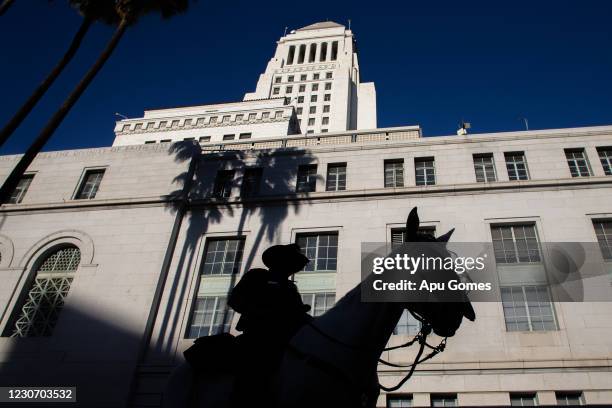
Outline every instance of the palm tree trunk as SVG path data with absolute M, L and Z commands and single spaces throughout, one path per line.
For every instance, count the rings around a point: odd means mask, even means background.
M 117 27 L 111 39 L 96 61 L 93 65 L 73 90 L 61 106 L 47 123 L 37 138 L 21 158 L 0 189 L 0 204 L 6 203 L 23 175 L 36 156 L 48 141 L 60 124 L 100 70 L 113 52 L 128 26 L 128 22 L 124 19 Z
M 4 14 L 10 7 L 13 4 L 14 0 L 4 0 L 0 6 L 0 16 Z
M 85 16 L 68 49 L 62 58 L 43 81 L 0 132 L 0 147 L 7 141 L 12 134 L 31 111 L 53 83 L 66 66 L 72 59 L 79 47 L 85 35 L 92 24 L 93 20 Z

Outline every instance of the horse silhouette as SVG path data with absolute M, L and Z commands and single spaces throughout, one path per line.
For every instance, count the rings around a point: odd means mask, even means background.
M 201 355 L 188 359 L 199 363 L 182 363 L 171 373 L 163 397 L 163 407 L 233 408 L 250 401 L 252 405 L 263 405 L 273 408 L 312 408 L 375 407 L 381 389 L 390 390 L 379 384 L 377 370 L 381 355 L 404 310 L 408 310 L 424 324 L 417 338 L 420 348 L 407 376 L 395 389 L 409 378 L 417 364 L 440 352 L 443 346 L 433 347 L 433 351 L 426 358 L 421 358 L 425 346 L 429 346 L 425 340 L 430 331 L 445 338 L 453 336 L 464 318 L 474 321 L 475 313 L 465 293 L 448 298 L 446 292 L 424 294 L 421 298 L 406 302 L 362 302 L 362 292 L 366 286 L 371 287 L 375 275 L 369 275 L 325 313 L 303 324 L 282 350 L 280 361 L 260 375 L 256 366 L 245 367 L 243 362 L 253 361 L 229 334 L 204 339 L 209 347 L 200 347 Z M 439 256 L 450 255 L 443 249 L 453 230 L 438 238 L 419 233 L 419 220 L 416 207 L 409 214 L 406 225 L 406 244 L 394 249 L 390 256 L 399 253 Z M 437 279 L 457 278 L 455 271 L 437 271 Z M 250 387 L 249 394 L 235 384 L 252 381 L 257 387 Z M 434 248 L 421 243 L 442 243 Z M 417 271 L 415 275 L 423 275 L 423 271 Z M 257 353 L 255 349 L 246 353 Z

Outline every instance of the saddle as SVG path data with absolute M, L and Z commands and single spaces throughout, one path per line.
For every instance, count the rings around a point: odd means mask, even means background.
M 191 367 L 198 373 L 202 375 L 212 374 L 217 376 L 219 373 L 232 374 L 236 374 L 239 366 L 239 345 L 236 337 L 229 333 L 221 333 L 197 338 L 192 346 L 183 353 L 186 360 Z

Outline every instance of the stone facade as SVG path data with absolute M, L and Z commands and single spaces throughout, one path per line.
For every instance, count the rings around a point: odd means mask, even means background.
M 418 206 L 422 225 L 435 228 L 438 234 L 455 227 L 454 242 L 492 241 L 491 225 L 525 223 L 533 225 L 540 241 L 598 242 L 593 221 L 612 220 L 612 177 L 599 159 L 612 145 L 612 126 L 434 137 L 422 137 L 420 127 L 376 128 L 374 84 L 360 84 L 351 31 L 329 22 L 306 27 L 284 36 L 254 92 L 242 102 L 146 111 L 143 118 L 118 121 L 113 147 L 41 153 L 28 170 L 32 181 L 17 203 L 0 207 L 0 383 L 10 385 L 77 385 L 78 405 L 88 407 L 159 406 L 161 386 L 190 343 L 196 305 L 201 299 L 223 297 L 247 269 L 261 266 L 261 252 L 272 244 L 294 242 L 306 234 L 334 233 L 338 240 L 335 270 L 297 274 L 298 287 L 306 295 L 328 294 L 338 299 L 359 283 L 361 242 L 390 242 L 394 228 L 402 227 L 409 209 Z M 394 395 L 381 395 L 378 405 L 383 408 L 392 397 L 410 398 L 414 406 L 430 406 L 437 394 L 451 395 L 462 406 L 509 405 L 512 393 L 533 395 L 541 405 L 557 403 L 557 392 L 580 392 L 584 403 L 612 405 L 612 302 L 566 303 L 553 301 L 555 330 L 507 330 L 502 303 L 475 303 L 477 321 L 464 323 L 443 354 L 419 366 L 415 376 Z M 314 65 L 286 62 L 292 46 L 309 45 L 338 41 L 337 59 L 321 61 L 321 46 L 315 48 L 314 64 L 338 64 L 332 75 L 334 93 L 343 88 L 344 102 L 334 106 L 329 133 L 316 124 L 314 134 L 304 134 L 310 127 L 297 123 L 296 105 L 283 99 L 267 99 L 277 76 L 299 75 L 303 67 L 311 76 Z M 16 321 L 43 260 L 56 249 L 70 246 L 80 249 L 80 261 L 51 336 L 12 337 Z M 238 239 L 243 241 L 243 252 L 237 275 L 203 275 L 209 245 L 219 239 Z M 507 166 L 508 153 L 521 152 L 529 172 L 526 180 L 513 180 Z M 580 150 L 588 163 L 588 176 L 573 177 L 566 154 Z M 473 161 L 486 154 L 495 181 L 479 182 Z M 424 158 L 435 171 L 435 183 L 423 186 L 416 168 Z M 328 188 L 332 168 L 344 168 L 345 188 Z M 381 382 L 388 385 L 398 382 L 404 372 L 380 367 Z M 383 358 L 398 363 L 411 363 L 412 351 L 386 352 Z M 386 182 L 386 162 L 402 169 L 402 183 Z M 0 156 L 0 178 L 6 177 L 19 156 Z M 244 193 L 255 168 L 260 178 L 254 195 Z M 94 194 L 87 184 L 92 170 L 101 178 Z M 307 168 L 310 191 L 297 191 Z M 407 341 L 412 335 L 392 335 L 391 346 Z M 200 142 L 195 154 L 190 141 L 173 144 L 188 138 Z M 184 180 L 191 180 L 189 196 L 183 194 Z M 235 333 L 236 317 L 229 320 L 228 329 Z M 238 139 L 239 133 L 249 133 L 251 138 Z M 226 134 L 234 134 L 234 140 L 223 140 Z

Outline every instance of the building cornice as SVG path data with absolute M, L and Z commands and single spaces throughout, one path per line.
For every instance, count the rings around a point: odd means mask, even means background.
M 246 199 L 239 197 L 234 197 L 227 199 L 218 199 L 209 197 L 190 199 L 190 207 L 194 209 L 201 207 L 229 207 L 258 206 L 299 202 L 319 203 L 324 202 L 339 202 L 390 199 L 398 199 L 416 196 L 420 198 L 480 194 L 487 194 L 510 193 L 532 191 L 556 191 L 564 189 L 612 188 L 612 177 L 608 176 L 575 179 L 574 178 L 549 180 L 505 181 L 489 183 L 477 183 L 394 188 L 351 190 L 333 192 L 293 193 L 281 195 L 267 195 Z M 63 202 L 32 204 L 6 204 L 0 207 L 0 213 L 5 215 L 38 212 L 77 210 L 87 210 L 105 208 L 153 206 L 166 206 L 170 208 L 177 199 L 167 196 L 151 196 L 151 197 L 83 200 L 70 200 Z

